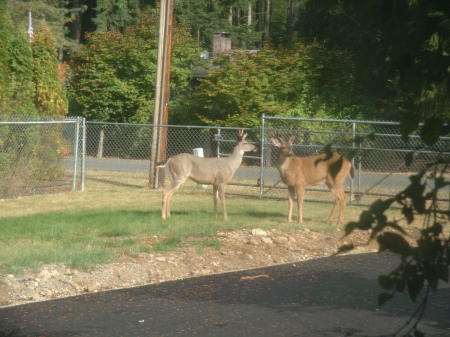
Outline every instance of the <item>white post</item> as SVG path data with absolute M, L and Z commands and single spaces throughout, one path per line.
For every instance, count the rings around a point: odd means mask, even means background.
M 81 166 L 81 191 L 84 192 L 85 186 L 85 172 L 86 152 L 86 119 L 82 117 L 82 152 L 81 161 L 82 159 Z
M 79 142 L 80 122 L 80 117 L 76 118 L 75 138 L 74 151 L 73 158 L 74 156 L 73 174 L 72 191 L 76 191 L 77 176 L 78 162 L 78 152 Z

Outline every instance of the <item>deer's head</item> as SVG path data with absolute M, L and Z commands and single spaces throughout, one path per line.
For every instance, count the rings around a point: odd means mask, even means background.
M 238 131 L 240 132 L 239 133 L 236 146 L 235 148 L 238 148 L 241 152 L 243 155 L 243 153 L 252 151 L 253 152 L 257 150 L 256 146 L 247 142 L 246 140 L 247 134 L 242 129 Z
M 281 155 L 287 157 L 294 156 L 293 147 L 293 142 L 296 136 L 295 135 L 291 135 L 287 141 L 282 138 L 279 134 L 278 132 L 272 134 L 271 141 L 274 146 L 280 149 Z

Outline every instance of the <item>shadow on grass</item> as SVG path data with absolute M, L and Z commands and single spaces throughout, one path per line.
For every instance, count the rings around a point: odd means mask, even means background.
M 90 177 L 86 179 L 89 180 L 103 183 L 115 186 L 124 187 L 138 188 L 140 189 L 144 187 L 142 185 L 125 183 L 112 180 L 96 178 L 94 178 Z

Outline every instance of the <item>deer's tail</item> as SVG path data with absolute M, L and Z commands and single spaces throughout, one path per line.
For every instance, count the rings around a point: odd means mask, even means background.
M 167 165 L 168 161 L 164 162 L 157 162 L 155 166 L 155 168 L 159 168 L 164 167 Z
M 354 170 L 353 165 L 351 165 L 350 170 L 350 175 L 353 180 L 354 177 Z

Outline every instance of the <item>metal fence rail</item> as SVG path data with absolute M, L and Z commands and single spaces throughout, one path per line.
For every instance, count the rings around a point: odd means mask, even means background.
M 83 131 L 84 119 L 76 118 L 54 121 L 33 120 L 30 116 L 18 118 L 19 117 L 2 117 L 0 123 L 0 198 L 10 198 L 19 196 L 75 190 L 82 190 L 84 186 L 83 161 Z

